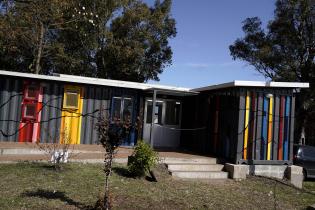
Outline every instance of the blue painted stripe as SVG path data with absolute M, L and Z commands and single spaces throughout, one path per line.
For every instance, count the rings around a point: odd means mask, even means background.
M 289 118 L 290 114 L 290 108 L 291 100 L 290 96 L 288 96 L 286 97 L 285 110 L 284 128 L 284 138 L 283 155 L 283 160 L 288 160 L 289 146 L 289 127 L 290 122 Z
M 261 160 L 266 160 L 266 156 L 267 142 L 267 137 L 268 115 L 268 107 L 269 101 L 267 97 L 264 97 L 263 108 L 262 124 L 262 128 L 261 145 Z

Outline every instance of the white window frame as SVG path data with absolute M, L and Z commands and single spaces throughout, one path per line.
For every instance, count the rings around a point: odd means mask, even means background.
M 79 102 L 80 92 L 79 90 L 71 89 L 66 89 L 64 94 L 65 96 L 64 101 L 63 108 L 70 109 L 75 109 L 75 110 L 79 109 Z M 77 96 L 77 106 L 71 106 L 67 105 L 68 95 L 70 93 L 74 94 L 74 92 Z
M 123 120 L 123 114 L 125 99 L 130 100 L 131 100 L 132 104 L 132 108 L 131 119 L 132 120 L 134 113 L 134 102 L 133 97 L 125 96 L 127 97 L 123 96 L 114 96 L 113 98 L 112 96 L 111 109 L 111 114 L 110 112 L 111 116 L 111 121 L 115 120 L 113 119 L 114 105 L 113 107 L 114 102 L 114 99 L 120 99 L 121 102 L 120 107 L 120 115 L 119 120 Z
M 162 110 L 162 114 L 161 125 L 168 127 L 179 128 L 181 126 L 182 110 L 182 102 L 181 100 L 171 99 L 166 99 L 158 98 L 157 97 L 156 102 L 159 102 L 163 104 Z M 166 111 L 166 107 L 167 101 L 178 102 L 180 103 L 179 119 L 179 123 L 174 125 L 170 124 L 166 124 L 165 121 Z M 146 124 L 150 124 L 152 123 L 147 123 L 147 110 L 148 102 L 152 102 L 152 98 L 146 98 L 145 100 L 144 117 L 144 123 Z M 153 108 L 152 109 L 153 111 Z

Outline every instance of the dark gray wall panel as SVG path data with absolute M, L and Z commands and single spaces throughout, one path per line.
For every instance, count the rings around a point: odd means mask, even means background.
M 291 98 L 291 111 L 290 115 L 291 113 L 290 120 L 290 130 L 289 147 L 289 160 L 293 160 L 293 152 L 294 136 L 294 129 L 295 113 L 295 97 L 294 94 Z
M 96 126 L 98 116 L 99 118 L 100 110 L 105 108 L 105 112 L 108 117 L 108 114 L 106 110 L 109 109 L 110 99 L 110 89 L 112 88 L 106 87 L 100 87 L 88 86 L 85 88 L 85 92 L 83 102 L 83 108 L 81 130 L 81 143 L 84 144 L 94 144 L 98 143 L 98 137 L 97 132 L 95 128 Z
M 19 124 L 21 113 L 22 87 L 22 80 L 11 78 L 5 78 L 1 80 L 0 105 L 0 129 L 4 135 L 0 134 L 0 141 L 9 141 L 14 142 L 18 141 L 18 134 Z
M 257 137 L 256 136 L 256 132 L 257 114 L 257 110 L 258 96 L 256 92 L 255 92 L 251 94 L 251 102 L 250 127 L 250 132 L 249 139 L 251 143 L 251 156 L 248 158 L 253 159 L 254 159 L 255 155 L 256 145 L 256 141 L 255 141 Z
M 236 162 L 238 162 L 241 158 L 242 160 L 243 151 L 244 133 L 244 126 L 245 108 L 245 92 L 243 91 L 240 92 L 239 105 L 239 111 L 238 128 L 237 148 L 236 155 Z
M 95 93 L 94 110 L 98 109 L 99 111 L 102 107 L 101 106 L 101 88 L 97 87 L 99 88 L 96 88 Z M 95 133 L 96 129 L 95 131 L 95 126 L 97 122 L 97 117 L 99 116 L 99 112 L 98 112 L 96 113 L 95 113 L 93 118 L 90 120 L 92 120 L 93 128 L 92 126 L 93 131 L 92 133 L 92 137 L 91 137 L 93 141 L 92 143 L 94 144 L 98 142 L 98 136 L 96 131 Z
M 60 135 L 61 117 L 61 113 L 62 101 L 63 95 L 62 84 L 58 83 L 42 83 L 43 87 L 43 105 L 41 119 L 41 130 L 40 141 L 43 143 L 48 143 L 59 142 Z
M 261 140 L 262 121 L 263 111 L 263 94 L 261 93 L 259 93 L 257 97 L 257 116 L 256 131 L 255 148 L 255 152 L 254 159 L 256 160 L 260 160 L 260 156 Z
M 273 134 L 273 149 L 272 158 L 273 160 L 277 160 L 278 158 L 278 149 L 279 143 L 278 145 L 279 139 L 279 129 L 280 115 L 279 117 L 280 109 L 280 99 L 279 95 L 277 95 L 275 96 L 274 105 L 274 116 L 273 123 L 274 121 Z

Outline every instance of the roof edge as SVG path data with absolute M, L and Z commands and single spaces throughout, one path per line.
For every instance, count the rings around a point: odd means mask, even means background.
M 262 87 L 281 88 L 309 88 L 309 83 L 293 82 L 278 82 L 258 81 L 247 81 L 239 80 L 235 80 L 231 82 L 214 85 L 207 86 L 198 88 L 190 89 L 193 91 L 199 91 L 199 92 L 203 91 L 220 89 L 234 87 Z

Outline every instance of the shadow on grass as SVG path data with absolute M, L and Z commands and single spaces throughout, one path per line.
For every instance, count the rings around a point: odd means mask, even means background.
M 122 176 L 128 178 L 132 178 L 136 179 L 137 178 L 142 178 L 140 177 L 135 176 L 129 172 L 127 168 L 121 167 L 117 167 L 117 166 L 112 168 L 113 171 L 120 176 Z M 150 176 L 145 176 L 145 179 L 150 182 L 157 182 L 156 178 L 152 171 L 150 172 Z
M 117 174 L 120 176 L 122 176 L 128 178 L 135 178 L 135 177 L 131 175 L 133 174 L 130 174 L 127 168 L 116 166 L 117 167 L 113 167 L 112 170 Z
M 65 163 L 61 163 L 56 165 L 52 163 L 37 163 L 39 164 L 35 163 L 35 165 L 33 162 L 32 167 L 40 169 L 44 169 L 46 171 L 58 172 L 59 173 L 66 171 L 70 171 L 73 170 L 72 168 L 69 164 Z
M 150 182 L 157 182 L 156 178 L 149 176 L 145 176 L 145 179 Z
M 269 180 L 279 183 L 288 187 L 294 188 L 295 189 L 303 193 L 309 194 L 311 195 L 315 195 L 315 192 L 312 191 L 304 188 L 301 189 L 291 184 L 287 181 L 275 178 L 262 176 L 256 175 L 252 177 L 254 177 L 260 178 L 262 180 Z
M 22 196 L 27 197 L 36 197 L 45 199 L 50 200 L 59 200 L 68 204 L 76 207 L 80 209 L 93 209 L 93 207 L 84 205 L 85 204 L 76 201 L 66 196 L 64 192 L 55 192 L 47 190 L 42 189 L 38 189 L 35 191 L 27 191 L 23 193 L 22 192 Z

